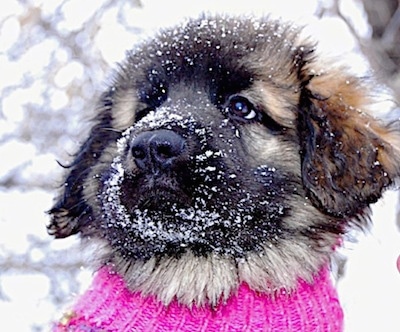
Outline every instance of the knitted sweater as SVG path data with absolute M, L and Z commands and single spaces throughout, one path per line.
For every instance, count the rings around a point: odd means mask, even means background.
M 242 284 L 234 295 L 225 303 L 216 308 L 189 308 L 172 301 L 171 305 L 165 306 L 152 296 L 143 297 L 140 293 L 131 292 L 126 286 L 122 278 L 105 266 L 97 273 L 89 290 L 80 298 L 67 316 L 54 327 L 53 331 L 58 332 L 72 331 L 76 332 L 123 331 L 142 332 L 146 331 L 150 332 L 167 331 L 194 332 L 198 331 L 207 332 L 221 331 L 232 332 L 256 332 L 260 331 L 269 332 L 293 331 L 300 332 L 336 332 L 343 331 L 343 315 L 336 292 L 332 285 L 328 271 L 325 267 L 315 277 L 312 285 L 300 280 L 297 289 L 289 295 L 284 292 L 271 296 L 253 291 L 246 284 Z

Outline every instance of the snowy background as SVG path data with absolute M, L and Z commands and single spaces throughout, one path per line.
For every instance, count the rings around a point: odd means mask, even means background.
M 48 219 L 44 212 L 50 208 L 63 171 L 56 161 L 67 163 L 87 130 L 86 119 L 90 118 L 94 102 L 105 84 L 110 67 L 123 58 L 126 49 L 161 26 L 176 24 L 185 16 L 193 16 L 202 11 L 221 11 L 235 13 L 268 13 L 307 25 L 307 32 L 319 40 L 323 52 L 346 61 L 356 72 L 363 73 L 372 65 L 382 80 L 398 91 L 396 85 L 400 80 L 389 75 L 400 71 L 394 62 L 394 67 L 379 69 L 370 41 L 374 35 L 362 4 L 372 3 L 366 0 L 323 1 L 313 0 L 215 1 L 141 0 L 122 1 L 102 0 L 9 0 L 0 2 L 0 314 L 2 325 L 9 331 L 48 331 L 51 321 L 59 318 L 66 305 L 89 284 L 91 273 L 85 262 L 91 254 L 81 249 L 77 237 L 54 241 L 46 234 L 45 225 Z M 398 193 L 390 192 L 374 209 L 375 225 L 370 234 L 360 235 L 358 244 L 346 243 L 343 253 L 347 258 L 346 270 L 338 285 L 346 315 L 346 331 L 400 331 L 400 275 L 396 269 L 396 259 L 400 251 L 400 236 L 397 219 Z M 388 26 L 386 38 L 399 39 L 399 30 Z M 397 4 L 397 0 L 386 0 L 379 3 L 383 9 L 386 2 Z M 399 8 L 392 16 L 400 15 Z

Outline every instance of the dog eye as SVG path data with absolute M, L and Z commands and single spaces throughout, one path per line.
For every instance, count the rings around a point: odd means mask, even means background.
M 256 119 L 258 117 L 258 113 L 254 106 L 247 98 L 240 96 L 232 96 L 229 100 L 225 110 L 230 113 L 233 117 L 243 119 L 249 121 Z

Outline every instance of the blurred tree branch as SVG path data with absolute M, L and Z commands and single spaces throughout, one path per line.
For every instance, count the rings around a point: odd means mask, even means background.
M 347 24 L 352 33 L 358 41 L 361 50 L 368 60 L 377 77 L 392 90 L 398 104 L 400 101 L 400 0 L 359 0 L 364 8 L 371 31 L 370 36 L 365 37 L 359 33 L 357 28 L 345 14 L 341 9 L 341 0 L 334 0 L 330 8 L 326 8 L 319 14 L 323 15 L 325 11 L 338 16 Z
M 362 0 L 372 32 L 370 45 L 365 48 L 366 54 L 371 63 L 371 66 L 377 71 L 385 76 L 385 81 L 394 91 L 397 101 L 400 101 L 400 4 L 399 0 L 383 0 L 379 1 L 369 0 Z
M 78 293 L 79 289 L 79 281 L 77 277 L 80 272 L 82 267 L 86 265 L 87 258 L 85 255 L 86 251 L 79 245 L 72 245 L 65 249 L 61 250 L 55 250 L 51 248 L 51 241 L 47 240 L 43 240 L 33 235 L 28 236 L 30 244 L 29 248 L 26 253 L 17 254 L 9 252 L 4 248 L 0 247 L 4 254 L 0 256 L 1 274 L 41 274 L 49 277 L 50 284 L 49 299 L 56 304 L 63 304 L 70 294 Z M 42 259 L 34 259 L 31 254 L 35 251 L 44 253 Z M 1 288 L 0 282 L 0 299 L 7 300 L 7 297 Z M 64 288 L 59 286 L 64 284 Z

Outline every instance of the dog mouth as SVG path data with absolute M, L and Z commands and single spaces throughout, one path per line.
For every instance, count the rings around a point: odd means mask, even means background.
M 154 177 L 146 184 L 146 179 L 149 175 L 135 179 L 137 183 L 131 183 L 134 179 L 121 173 L 115 173 L 106 183 L 102 198 L 102 225 L 107 240 L 118 248 L 119 253 L 126 257 L 145 260 L 155 256 L 170 256 L 177 257 L 188 250 L 198 255 L 205 255 L 212 253 L 237 257 L 242 257 L 249 251 L 262 249 L 261 239 L 279 239 L 280 221 L 286 209 L 281 203 L 275 202 L 276 194 L 266 199 L 260 197 L 258 193 L 252 193 L 244 189 L 236 189 L 241 192 L 240 199 L 236 199 L 230 196 L 227 191 L 232 190 L 233 186 L 223 181 L 212 186 L 204 183 L 197 184 L 192 193 L 188 188 L 182 189 L 182 184 L 176 179 L 168 177 L 168 181 L 162 176 Z M 119 242 L 114 244 L 116 238 Z
M 129 215 L 131 220 L 151 220 L 150 225 L 154 222 L 161 224 L 163 229 L 173 233 L 172 229 L 179 225 L 180 229 L 176 231 L 182 233 L 187 233 L 189 228 L 198 231 L 200 227 L 205 229 L 218 224 L 226 224 L 226 220 L 231 217 L 232 211 L 221 211 L 221 204 L 224 204 L 225 199 L 221 196 L 222 191 L 216 189 L 218 186 L 211 187 L 193 174 L 187 168 L 185 174 L 173 174 L 151 175 L 147 174 L 143 176 L 135 178 L 128 176 L 122 182 L 119 196 L 121 205 L 125 207 L 126 211 Z M 226 202 L 226 206 L 232 206 L 231 202 Z M 181 234 L 174 237 L 182 239 Z
M 115 172 L 105 183 L 101 198 L 104 203 L 102 213 L 103 219 L 108 221 L 102 225 L 106 232 L 108 239 L 123 239 L 124 245 L 119 251 L 125 256 L 144 259 L 149 258 L 156 254 L 178 255 L 189 247 L 200 255 L 205 252 L 221 250 L 222 246 L 215 245 L 219 240 L 209 241 L 210 234 L 213 234 L 214 239 L 223 238 L 223 234 L 227 232 L 228 218 L 217 212 L 217 207 L 208 204 L 206 200 L 198 196 L 193 188 L 182 189 L 182 184 L 169 174 L 157 175 L 151 175 L 147 174 L 140 177 L 134 177 L 127 175 L 119 168 L 121 172 Z
M 183 209 L 188 208 L 193 205 L 193 199 L 187 190 L 182 190 L 180 186 L 173 179 L 162 176 L 155 179 L 153 178 L 147 181 L 146 185 L 137 185 L 131 186 L 123 185 L 121 189 L 121 201 L 123 205 L 132 207 L 129 211 L 131 214 L 133 210 L 149 211 L 156 211 L 161 214 L 166 215 L 172 215 L 176 209 Z

